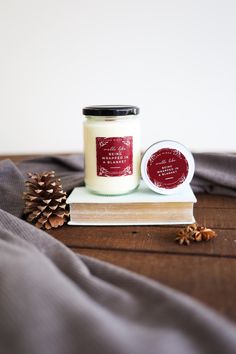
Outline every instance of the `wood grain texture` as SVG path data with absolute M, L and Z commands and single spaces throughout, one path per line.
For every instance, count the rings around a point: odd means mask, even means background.
M 56 230 L 49 231 L 50 234 L 71 248 L 87 248 L 109 250 L 138 251 L 141 252 L 175 254 L 190 254 L 226 257 L 236 257 L 236 230 L 219 230 L 215 229 L 218 235 L 216 239 L 208 242 L 193 243 L 189 246 L 180 246 L 175 241 L 175 233 L 179 228 L 175 227 L 171 228 L 166 226 L 161 227 L 153 226 L 137 226 L 131 227 L 127 226 L 115 227 L 74 227 L 71 226 L 69 231 L 67 226 Z
M 198 200 L 194 212 L 197 222 L 202 225 L 213 228 L 217 233 L 218 237 L 213 241 L 202 243 L 195 243 L 188 247 L 182 247 L 174 242 L 176 232 L 179 230 L 180 226 L 119 226 L 115 227 L 103 226 L 98 227 L 84 226 L 65 226 L 59 229 L 51 230 L 50 234 L 70 247 L 105 249 L 135 250 L 153 252 L 164 253 L 197 254 L 202 255 L 232 257 L 236 256 L 236 209 L 232 208 L 234 202 L 236 207 L 236 201 L 234 198 L 202 195 Z M 222 198 L 225 206 L 228 199 L 231 206 L 228 210 L 226 207 L 222 208 L 218 207 L 219 198 Z M 207 200 L 210 200 L 210 205 L 213 205 L 215 198 L 217 208 L 207 207 Z M 202 199 L 205 206 L 201 207 Z
M 197 194 L 197 201 L 198 201 L 195 205 L 195 209 L 198 208 L 211 208 L 228 209 L 232 209 L 230 208 L 236 209 L 236 198 L 232 197 L 216 195 L 211 195 L 205 194 L 199 193 L 201 194 Z
M 35 157 L 36 158 L 48 155 L 48 154 L 43 155 L 41 154 L 37 155 L 33 155 L 35 156 L 29 155 L 0 155 L 0 160 L 9 159 L 13 161 L 14 163 L 18 163 L 24 160 L 31 159 Z
M 180 228 L 176 226 L 121 226 L 117 227 L 105 226 L 96 227 L 74 226 L 64 226 L 58 229 L 50 230 L 50 234 L 75 252 L 97 258 L 126 268 L 156 280 L 192 296 L 220 312 L 236 322 L 236 303 L 235 299 L 236 289 L 236 198 L 200 194 L 196 196 L 198 201 L 194 209 L 194 214 L 198 223 L 212 228 L 217 232 L 218 237 L 210 242 L 194 243 L 189 246 L 180 246 L 174 241 L 176 231 Z M 17 163 L 26 158 L 32 158 L 32 156 L 5 156 Z

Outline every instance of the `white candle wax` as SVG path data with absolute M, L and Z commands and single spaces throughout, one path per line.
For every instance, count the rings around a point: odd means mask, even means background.
M 85 165 L 85 183 L 87 188 L 96 193 L 100 194 L 115 195 L 127 193 L 133 190 L 138 186 L 140 179 L 140 128 L 139 119 L 135 116 L 129 117 L 125 116 L 113 117 L 90 117 L 84 122 L 84 143 Z

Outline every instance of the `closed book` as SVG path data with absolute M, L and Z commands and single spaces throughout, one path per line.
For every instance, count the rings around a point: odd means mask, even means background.
M 180 224 L 190 224 L 194 222 L 193 207 L 197 200 L 189 184 L 177 194 L 173 195 L 161 195 L 154 192 L 147 187 L 142 180 L 138 189 L 132 193 L 126 195 L 112 196 L 104 196 L 93 194 L 84 187 L 79 187 L 75 188 L 67 199 L 70 209 L 70 218 L 69 225 L 157 225 Z

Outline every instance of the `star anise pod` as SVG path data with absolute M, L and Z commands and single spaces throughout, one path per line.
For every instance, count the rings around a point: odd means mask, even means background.
M 180 245 L 189 245 L 191 241 L 195 241 L 197 242 L 204 241 L 208 241 L 211 239 L 216 237 L 218 235 L 213 230 L 208 228 L 204 226 L 201 226 L 195 223 L 190 225 L 189 225 L 183 229 L 180 229 L 177 233 L 176 241 L 178 241 Z
M 189 245 L 192 239 L 192 237 L 190 233 L 185 229 L 182 229 L 177 233 L 176 240 L 180 245 Z
M 209 228 L 207 228 L 203 226 L 198 226 L 196 231 L 195 231 L 193 236 L 195 240 L 195 241 L 199 242 L 200 241 L 209 241 L 211 239 L 216 237 L 216 232 Z

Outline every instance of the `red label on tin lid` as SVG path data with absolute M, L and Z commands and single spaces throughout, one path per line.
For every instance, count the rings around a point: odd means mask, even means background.
M 96 139 L 96 145 L 97 167 L 97 176 L 108 177 L 127 176 L 133 174 L 133 140 L 132 136 L 127 136 L 125 137 L 108 137 L 110 138 L 98 137 Z
M 152 154 L 148 161 L 147 166 L 147 174 L 151 182 L 155 185 L 160 188 L 168 189 L 172 189 L 177 187 L 184 182 L 188 174 L 189 169 L 189 165 L 187 160 L 183 154 L 179 151 L 175 149 L 169 148 L 163 148 Z

